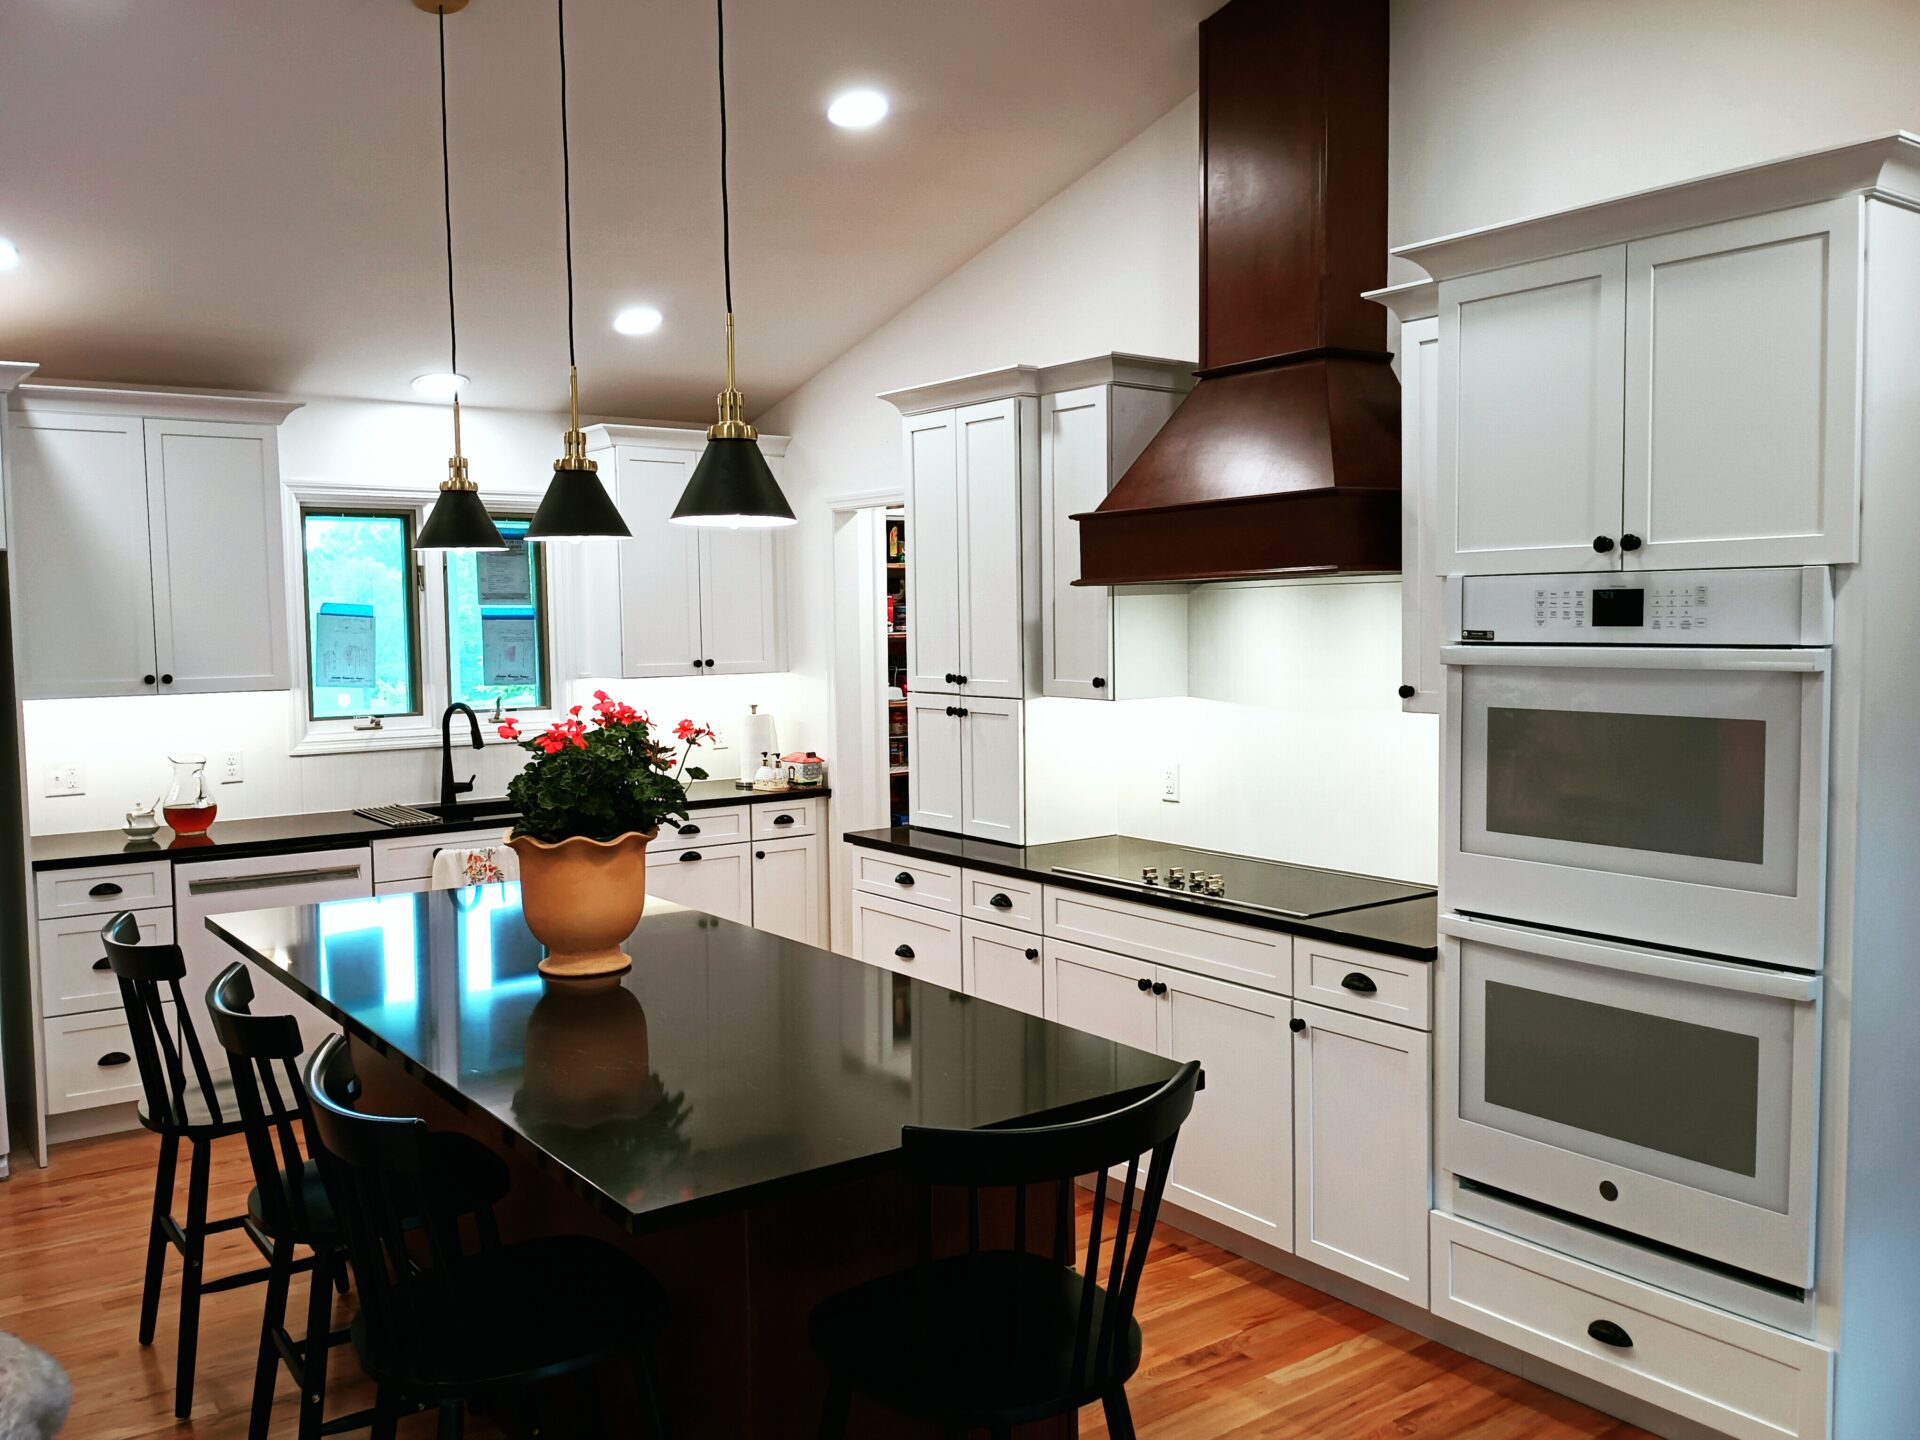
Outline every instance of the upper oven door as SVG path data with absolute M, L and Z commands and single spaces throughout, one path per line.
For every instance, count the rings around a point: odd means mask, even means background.
M 1822 962 L 1829 650 L 1824 649 L 1448 646 L 1448 795 L 1442 898 L 1449 909 L 1811 970 Z

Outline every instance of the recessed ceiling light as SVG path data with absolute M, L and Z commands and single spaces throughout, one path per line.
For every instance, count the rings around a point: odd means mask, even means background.
M 624 308 L 617 312 L 612 321 L 613 327 L 620 334 L 634 336 L 649 334 L 659 329 L 663 322 L 663 316 L 661 310 L 649 305 L 632 305 Z
M 831 123 L 844 128 L 868 128 L 878 123 L 889 112 L 888 98 L 879 91 L 870 89 L 857 89 L 845 92 L 833 99 L 827 110 L 827 116 Z
M 0 271 L 9 270 L 17 267 L 21 261 L 17 246 L 10 240 L 0 236 Z
M 467 385 L 469 379 L 463 374 L 443 372 L 418 375 L 411 382 L 413 390 L 418 394 L 431 400 L 448 401 Z

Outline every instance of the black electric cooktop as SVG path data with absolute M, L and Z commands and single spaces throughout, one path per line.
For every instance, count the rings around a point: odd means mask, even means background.
M 1288 918 L 1306 919 L 1433 895 L 1431 887 L 1349 873 L 1175 846 L 1145 847 L 1135 845 L 1121 864 L 1055 862 L 1054 873 L 1175 894 L 1182 892 L 1229 906 L 1267 912 Z

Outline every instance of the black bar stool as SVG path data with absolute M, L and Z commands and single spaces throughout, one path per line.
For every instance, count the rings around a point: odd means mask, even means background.
M 913 1268 L 851 1288 L 819 1304 L 810 1320 L 811 1341 L 829 1370 L 829 1392 L 819 1431 L 824 1440 L 844 1436 L 853 1393 L 862 1393 L 889 1409 L 939 1426 L 950 1440 L 978 1427 L 1006 1437 L 1013 1427 L 1101 1402 L 1113 1440 L 1129 1440 L 1135 1434 L 1123 1386 L 1141 1360 L 1141 1331 L 1132 1313 L 1179 1129 L 1190 1112 L 1200 1075 L 1198 1062 L 1188 1062 L 1167 1083 L 1118 1109 L 1021 1129 L 902 1128 L 903 1165 L 921 1188 L 919 1254 Z M 965 1189 L 967 1222 L 964 1252 L 933 1258 L 935 1188 Z M 981 1190 L 1014 1192 L 1012 1249 L 982 1248 Z M 1028 1249 L 1028 1189 L 1036 1185 L 1054 1186 L 1053 1238 L 1049 1255 Z M 1083 1271 L 1073 1269 L 1075 1179 L 1091 1175 L 1096 1181 Z M 1127 1171 L 1118 1198 L 1106 1284 L 1098 1284 L 1110 1170 L 1124 1163 Z
M 378 1385 L 373 1440 L 393 1440 L 399 1414 L 411 1401 L 437 1405 L 441 1440 L 460 1440 L 467 1402 L 483 1398 L 500 1401 L 521 1421 L 538 1385 L 624 1357 L 632 1364 L 646 1417 L 644 1433 L 661 1440 L 667 1435 L 652 1358 L 652 1341 L 664 1329 L 668 1301 L 645 1268 L 617 1249 L 587 1237 L 557 1236 L 504 1245 L 483 1231 L 474 1250 L 462 1246 L 446 1176 L 435 1163 L 434 1136 L 421 1118 L 364 1115 L 353 1108 L 358 1082 L 344 1038 L 331 1035 L 317 1048 L 305 1072 L 326 1187 L 344 1234 L 361 1307 L 351 1332 L 362 1366 Z
M 323 1412 L 330 1346 L 347 1340 L 350 1332 L 331 1329 L 332 1287 L 347 1288 L 346 1244 L 318 1170 L 310 1101 L 295 1065 L 304 1048 L 297 1021 L 290 1015 L 252 1015 L 254 991 L 248 968 L 236 960 L 208 987 L 207 1002 L 214 1032 L 225 1050 L 256 1182 L 246 1207 L 249 1232 L 268 1255 L 269 1270 L 249 1428 L 249 1440 L 264 1440 L 270 1422 L 278 1366 L 284 1364 L 300 1394 L 299 1440 L 368 1425 L 374 1412 L 361 1411 L 326 1422 Z M 502 1159 L 465 1135 L 446 1133 L 433 1136 L 433 1156 L 461 1215 L 473 1213 L 484 1232 L 493 1233 L 491 1207 L 507 1194 L 511 1177 Z M 296 1341 L 286 1328 L 285 1315 L 292 1275 L 311 1266 L 304 1342 Z M 294 1260 L 296 1246 L 310 1250 L 310 1261 Z
M 137 917 L 122 911 L 102 929 L 107 962 L 118 980 L 143 1092 L 137 1107 L 140 1124 L 160 1136 L 160 1151 L 146 1259 L 139 1329 L 139 1344 L 150 1345 L 154 1338 L 166 1250 L 171 1245 L 182 1257 L 175 1410 L 181 1420 L 192 1414 L 201 1296 L 270 1279 L 270 1269 L 260 1268 L 207 1280 L 203 1275 L 205 1240 L 211 1234 L 246 1228 L 246 1214 L 208 1220 L 207 1211 L 212 1142 L 242 1133 L 245 1125 L 230 1085 L 215 1083 L 181 991 L 186 965 L 177 945 L 139 945 Z M 187 1210 L 183 1223 L 170 1214 L 181 1142 L 190 1147 Z M 258 1248 L 261 1239 L 247 1230 Z

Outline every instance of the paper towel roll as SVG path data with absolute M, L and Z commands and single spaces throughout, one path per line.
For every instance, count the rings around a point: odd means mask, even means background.
M 742 720 L 740 734 L 739 784 L 743 786 L 751 784 L 764 752 L 772 752 L 777 759 L 779 752 L 774 718 L 769 714 L 762 713 L 756 705 L 750 707 L 750 713 Z

